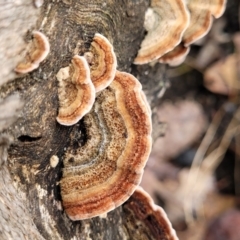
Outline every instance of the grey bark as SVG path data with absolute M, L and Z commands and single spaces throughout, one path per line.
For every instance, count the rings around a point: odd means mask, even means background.
M 132 239 L 131 231 L 127 231 L 127 222 L 124 217 L 124 209 L 120 207 L 107 214 L 106 218 L 97 217 L 92 219 L 74 222 L 69 219 L 62 209 L 59 182 L 61 178 L 62 160 L 64 150 L 69 144 L 68 138 L 70 134 L 76 134 L 76 138 L 81 138 L 75 128 L 61 126 L 56 121 L 58 103 L 56 74 L 60 68 L 68 66 L 73 55 L 77 54 L 82 55 L 89 48 L 92 38 L 96 32 L 103 34 L 112 42 L 118 59 L 118 69 L 134 73 L 141 81 L 153 108 L 155 99 L 159 97 L 159 91 L 164 87 L 163 74 L 165 69 L 158 64 L 153 67 L 132 67 L 132 61 L 136 55 L 144 35 L 143 23 L 144 19 L 144 14 L 149 4 L 148 0 L 93 0 L 75 0 L 51 1 L 45 0 L 41 8 L 36 9 L 33 2 L 26 0 L 20 1 L 1 1 L 0 6 L 0 38 L 1 42 L 0 55 L 2 70 L 0 77 L 0 96 L 4 98 L 16 92 L 20 94 L 21 99 L 9 111 L 11 122 L 15 121 L 23 100 L 25 103 L 18 120 L 8 128 L 6 121 L 2 125 L 5 133 L 1 135 L 0 144 L 1 163 L 0 176 L 0 239 L 117 239 Z M 51 48 L 49 55 L 39 68 L 31 73 L 21 77 L 16 75 L 13 70 L 16 65 L 24 55 L 27 43 L 31 38 L 31 30 L 40 30 L 48 37 Z M 56 167 L 50 166 L 50 158 L 56 154 L 60 160 Z M 5 162 L 7 148 L 9 148 L 7 162 Z M 6 110 L 0 113 L 2 117 Z M 154 85 L 150 80 L 154 80 Z M 82 126 L 80 121 L 80 131 Z

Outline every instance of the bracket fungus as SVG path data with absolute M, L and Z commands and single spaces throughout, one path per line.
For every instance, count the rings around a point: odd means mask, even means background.
M 211 0 L 210 3 L 210 10 L 212 14 L 215 18 L 217 18 L 221 17 L 225 10 L 227 2 L 227 0 Z
M 190 50 L 190 47 L 186 47 L 182 44 L 180 44 L 177 46 L 171 51 L 162 56 L 159 60 L 160 63 L 166 63 L 170 65 L 171 66 L 176 66 L 181 64 L 185 59 Z
M 192 43 L 196 41 L 206 35 L 210 29 L 212 24 L 212 14 L 215 18 L 219 18 L 223 13 L 225 9 L 226 4 L 226 0 L 189 0 L 187 4 L 190 14 L 190 22 L 189 26 L 184 33 L 183 38 L 183 42 L 185 46 L 188 46 Z
M 190 23 L 189 25 L 183 34 L 182 38 L 182 42 L 178 45 L 171 51 L 162 56 L 159 60 L 160 63 L 167 63 L 171 66 L 176 66 L 181 64 L 185 59 L 190 50 L 189 45 L 206 35 L 210 29 L 212 24 L 212 14 L 215 18 L 219 18 L 223 13 L 225 9 L 226 1 L 224 0 L 190 0 L 186 3 L 190 13 Z
M 147 192 L 138 186 L 133 194 L 125 204 L 124 202 L 123 209 L 124 219 L 127 223 L 126 227 L 128 228 L 128 232 L 131 231 L 131 236 L 135 239 L 139 239 L 140 236 L 142 239 L 146 239 L 142 236 L 146 235 L 147 239 L 172 240 L 178 240 L 176 233 L 171 224 L 166 214 L 162 208 L 154 204 L 153 200 Z
M 80 220 L 90 218 L 101 215 L 110 211 L 124 203 L 129 198 L 141 181 L 143 170 L 151 150 L 151 114 L 142 93 L 141 86 L 137 79 L 130 74 L 117 71 L 114 79 L 109 87 L 99 93 L 91 111 L 82 119 L 86 129 L 86 143 L 81 147 L 70 147 L 65 151 L 64 162 L 63 177 L 60 183 L 61 192 L 64 208 L 71 220 Z
M 182 38 L 182 34 L 188 26 L 189 22 L 189 14 L 184 1 L 180 0 L 151 0 L 151 8 L 148 9 L 145 15 L 145 19 L 144 26 L 148 33 L 142 43 L 139 51 L 137 56 L 134 61 L 135 64 L 143 64 L 148 63 L 159 58 L 166 53 L 172 50 L 175 46 L 179 44 Z
M 68 126 L 72 125 L 76 123 L 86 114 L 90 111 L 93 105 L 95 98 L 95 89 L 93 84 L 90 78 L 90 70 L 87 62 L 85 58 L 75 55 L 72 59 L 70 67 L 62 68 L 59 71 L 56 76 L 59 82 L 59 95 L 60 107 L 58 115 L 57 120 L 60 124 Z
M 141 47 L 134 61 L 135 64 L 144 64 L 158 59 L 160 63 L 167 63 L 172 66 L 180 65 L 185 59 L 190 49 L 189 45 L 206 35 L 211 27 L 212 23 L 212 16 L 219 18 L 224 12 L 226 5 L 226 0 L 187 0 L 189 1 L 181 0 L 151 0 L 151 7 L 146 12 L 144 26 L 147 32 L 147 34 L 141 44 Z
M 91 44 L 90 51 L 85 53 L 84 56 L 87 60 L 90 66 L 90 69 L 91 79 L 95 87 L 96 91 L 97 92 L 98 92 L 109 86 L 110 84 L 113 80 L 115 76 L 117 64 L 117 60 L 115 54 L 113 50 L 113 47 L 107 38 L 100 34 L 96 33 Z
M 191 19 L 189 28 L 186 30 L 183 36 L 183 41 L 186 46 L 188 46 L 192 43 L 196 41 L 206 35 L 209 31 L 211 27 L 212 23 L 212 16 L 210 10 L 206 9 L 193 9 L 192 12 L 190 7 L 191 15 Z
M 33 31 L 33 41 L 31 45 L 25 60 L 24 62 L 18 64 L 14 70 L 18 73 L 27 73 L 32 71 L 37 68 L 38 68 L 39 64 L 46 58 L 50 50 L 50 46 L 47 38 L 44 34 L 38 31 Z

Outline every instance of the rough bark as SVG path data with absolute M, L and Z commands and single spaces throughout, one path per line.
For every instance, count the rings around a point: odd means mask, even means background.
M 34 8 L 32 0 L 15 1 L 13 0 L 0 0 L 0 38 L 1 42 L 0 47 L 0 60 L 1 64 L 0 81 L 0 85 L 16 77 L 16 74 L 12 71 L 17 64 L 21 59 L 20 53 L 23 51 L 26 44 L 24 41 L 24 37 L 27 31 L 32 29 L 35 25 L 39 15 L 39 9 Z
M 145 11 L 150 3 L 146 0 L 108 0 L 104 1 L 98 0 L 65 0 L 58 2 L 54 2 L 46 0 L 40 9 L 36 9 L 31 1 L 24 0 L 18 3 L 9 1 L 9 8 L 5 8 L 4 2 L 0 4 L 0 12 L 7 12 L 4 22 L 0 18 L 0 39 L 4 41 L 1 49 L 2 59 L 4 71 L 0 77 L 1 81 L 0 94 L 3 98 L 18 91 L 25 103 L 19 118 L 11 127 L 7 129 L 8 135 L 13 137 L 13 142 L 9 149 L 7 163 L 2 163 L 0 174 L 1 183 L 0 192 L 0 213 L 3 217 L 0 221 L 0 239 L 117 239 L 132 239 L 130 233 L 125 226 L 127 222 L 122 220 L 124 216 L 122 206 L 107 214 L 106 218 L 99 217 L 87 220 L 74 222 L 69 219 L 62 209 L 59 182 L 61 178 L 62 158 L 65 149 L 70 143 L 70 136 L 74 136 L 77 140 L 82 141 L 84 129 L 81 123 L 72 127 L 61 126 L 56 121 L 58 106 L 57 85 L 56 74 L 60 68 L 68 66 L 73 55 L 77 54 L 82 55 L 88 48 L 95 33 L 99 32 L 108 38 L 113 44 L 118 60 L 118 69 L 130 72 L 132 62 L 137 52 L 144 34 L 143 24 Z M 39 30 L 48 36 L 51 48 L 50 54 L 37 70 L 22 77 L 17 77 L 13 70 L 20 58 L 18 54 L 27 46 L 22 37 L 29 41 L 31 37 L 31 30 Z M 147 83 L 149 76 L 157 82 L 162 80 L 164 69 L 156 65 L 152 67 L 148 67 L 149 75 L 144 67 L 134 68 L 133 72 L 143 83 L 148 96 L 155 95 L 148 100 L 154 105 L 154 99 L 159 97 L 158 93 L 162 88 L 161 84 L 155 85 Z M 6 150 L 9 144 L 3 139 L 0 144 L 3 153 L 0 157 L 3 161 L 6 156 Z M 50 158 L 56 154 L 60 159 L 57 167 L 51 167 Z

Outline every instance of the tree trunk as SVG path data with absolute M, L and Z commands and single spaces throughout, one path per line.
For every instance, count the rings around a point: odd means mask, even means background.
M 164 68 L 158 64 L 153 67 L 148 66 L 132 67 L 132 62 L 137 53 L 144 35 L 143 21 L 145 12 L 149 4 L 148 0 L 73 0 L 53 1 L 45 0 L 41 8 L 37 9 L 32 1 L 26 0 L 12 2 L 7 0 L 0 4 L 0 16 L 4 12 L 6 17 L 0 21 L 1 56 L 2 70 L 0 77 L 0 96 L 3 98 L 17 91 L 25 103 L 18 120 L 5 131 L 8 135 L 2 134 L 0 140 L 0 156 L 2 165 L 0 171 L 0 239 L 121 239 L 131 239 L 131 233 L 127 229 L 122 206 L 107 214 L 106 218 L 97 217 L 92 219 L 74 222 L 69 219 L 62 209 L 59 182 L 61 178 L 62 160 L 65 150 L 70 144 L 69 138 L 70 134 L 75 134 L 76 138 L 83 127 L 80 120 L 79 128 L 60 126 L 56 121 L 59 104 L 58 98 L 56 74 L 60 68 L 68 66 L 74 54 L 81 55 L 88 50 L 93 37 L 96 32 L 100 33 L 107 37 L 113 44 L 118 61 L 118 69 L 124 71 L 131 72 L 142 81 L 143 87 L 152 106 L 164 84 L 163 78 Z M 18 77 L 12 70 L 21 59 L 18 53 L 23 53 L 33 30 L 38 30 L 42 32 L 48 37 L 50 44 L 50 52 L 47 58 L 38 69 L 22 77 Z M 56 167 L 51 166 L 50 159 L 53 155 L 59 156 L 59 162 Z M 5 164 L 6 150 L 11 141 L 10 135 L 14 139 L 8 151 L 8 160 Z M 17 112 L 12 109 L 14 117 Z M 40 0 L 36 0 L 35 4 L 39 4 Z

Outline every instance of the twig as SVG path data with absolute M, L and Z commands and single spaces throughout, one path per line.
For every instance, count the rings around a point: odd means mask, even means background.
M 233 117 L 226 130 L 218 147 L 213 151 L 203 160 L 208 148 L 210 145 L 214 137 L 219 126 L 224 113 L 221 109 L 215 116 L 201 144 L 194 158 L 192 166 L 190 170 L 188 179 L 185 190 L 184 210 L 187 223 L 190 224 L 193 222 L 193 217 L 190 211 L 193 209 L 193 205 L 192 198 L 189 203 L 189 198 L 191 198 L 191 193 L 192 190 L 199 179 L 198 177 L 200 172 L 204 172 L 211 175 L 221 161 L 226 151 L 230 144 L 232 139 L 235 135 L 238 128 L 239 122 L 240 108 L 238 108 Z M 195 200 L 198 196 L 192 196 Z M 201 161 L 202 165 L 200 167 Z

